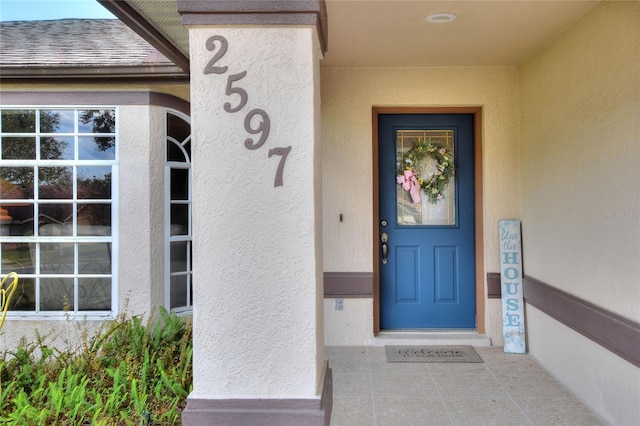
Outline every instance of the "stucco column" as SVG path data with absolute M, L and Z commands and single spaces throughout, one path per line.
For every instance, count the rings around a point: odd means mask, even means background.
M 289 2 L 271 1 L 177 1 L 190 37 L 191 105 L 193 152 L 194 387 L 183 415 L 183 424 L 328 424 L 331 408 L 331 373 L 324 358 L 321 214 L 319 63 L 324 47 L 324 4 L 316 1 Z

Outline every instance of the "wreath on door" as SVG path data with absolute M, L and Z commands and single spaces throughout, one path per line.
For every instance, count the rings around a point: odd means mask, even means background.
M 444 147 L 425 140 L 417 143 L 414 147 L 404 154 L 404 168 L 398 171 L 397 182 L 402 188 L 410 193 L 413 202 L 417 204 L 421 201 L 420 194 L 420 190 L 424 190 L 428 198 L 430 203 L 435 204 L 439 201 L 444 198 L 443 193 L 455 171 L 454 160 L 453 155 L 448 152 Z M 428 156 L 436 160 L 436 171 L 428 177 L 424 178 L 419 175 L 415 168 L 419 161 Z

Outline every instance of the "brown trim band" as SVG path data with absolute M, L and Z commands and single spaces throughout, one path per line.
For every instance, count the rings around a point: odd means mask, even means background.
M 640 324 L 544 283 L 530 277 L 523 277 L 525 302 L 602 346 L 640 368 Z
M 149 92 L 149 104 L 152 105 L 160 106 L 174 109 L 183 113 L 190 116 L 190 103 L 182 99 L 169 94 L 153 92 Z
M 26 92 L 22 91 L 3 91 L 0 100 L 0 105 L 23 105 L 36 106 L 59 105 L 153 105 L 166 107 L 175 109 L 188 115 L 190 111 L 190 107 L 188 102 L 172 95 L 147 91 L 63 91 L 59 92 L 53 91 L 47 91 L 43 92 L 33 91 Z
M 308 425 L 313 426 L 329 426 L 333 402 L 333 387 L 332 372 L 327 363 L 321 399 L 229 399 L 225 400 L 213 399 L 197 399 L 187 398 L 187 405 L 182 414 L 182 425 L 244 425 L 267 426 L 275 425 L 288 426 Z
M 373 298 L 373 272 L 324 272 L 324 298 Z
M 323 53 L 327 51 L 328 37 L 328 24 L 325 0 L 293 0 L 289 1 L 275 0 L 244 1 L 214 0 L 177 0 L 178 11 L 182 16 L 184 26 L 195 25 L 312 25 L 316 26 L 321 47 Z
M 146 41 L 153 46 L 187 74 L 190 70 L 189 60 L 186 52 L 182 52 L 154 27 L 132 7 L 126 1 L 118 0 L 97 0 L 101 5 L 118 18 L 126 25 L 139 35 Z

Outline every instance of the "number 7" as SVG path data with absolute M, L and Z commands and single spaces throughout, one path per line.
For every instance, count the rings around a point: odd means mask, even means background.
M 283 171 L 284 167 L 287 157 L 293 147 L 289 146 L 284 148 L 281 147 L 270 149 L 267 157 L 271 158 L 273 154 L 274 155 L 278 155 L 282 156 L 277 169 L 275 178 L 274 183 L 274 187 L 283 186 Z

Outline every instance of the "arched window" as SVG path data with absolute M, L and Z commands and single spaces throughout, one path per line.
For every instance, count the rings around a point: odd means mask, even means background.
M 190 314 L 192 309 L 192 188 L 191 151 L 191 130 L 189 117 L 175 110 L 166 110 L 166 151 L 165 176 L 165 307 L 177 313 Z

